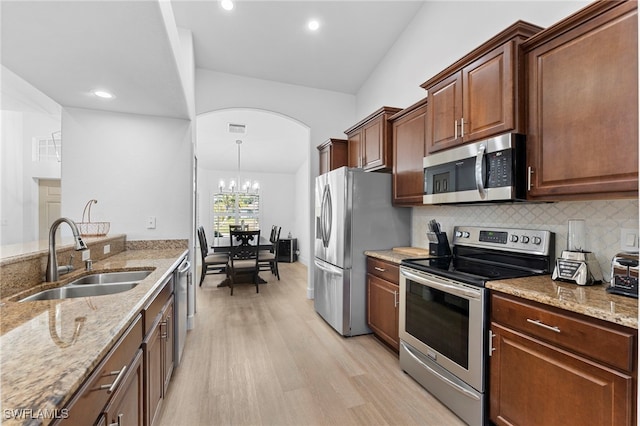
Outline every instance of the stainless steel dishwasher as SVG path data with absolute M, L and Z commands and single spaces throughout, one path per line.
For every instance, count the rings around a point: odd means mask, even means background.
M 180 363 L 186 339 L 187 325 L 187 298 L 188 290 L 191 280 L 191 264 L 186 256 L 180 265 L 174 272 L 175 291 L 175 304 L 174 321 L 175 333 L 174 360 L 176 367 Z

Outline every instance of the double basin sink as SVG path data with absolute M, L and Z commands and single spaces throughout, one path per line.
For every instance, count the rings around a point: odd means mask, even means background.
M 20 302 L 29 301 L 61 299 L 96 296 L 114 294 L 129 290 L 135 287 L 153 271 L 147 270 L 141 270 L 137 271 L 111 272 L 98 273 L 82 276 L 67 284 L 61 287 L 41 291 L 30 296 L 20 299 Z

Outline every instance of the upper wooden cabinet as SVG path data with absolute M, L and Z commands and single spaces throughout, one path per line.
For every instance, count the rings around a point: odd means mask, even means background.
M 638 33 L 637 2 L 597 1 L 524 43 L 528 78 L 528 110 L 527 161 L 530 168 L 531 187 L 527 198 L 534 200 L 547 200 L 637 197 L 638 185 Z
M 355 125 L 345 131 L 348 138 L 348 166 L 362 168 L 369 171 L 390 170 L 392 166 L 391 135 L 391 126 L 388 120 L 392 115 L 400 111 L 402 109 L 385 106 L 379 109 Z
M 333 170 L 347 165 L 348 154 L 347 145 L 347 140 L 341 139 L 330 139 L 317 147 L 319 154 L 319 174 L 323 174 Z
M 421 85 L 428 93 L 427 125 L 426 142 L 427 152 L 431 153 L 510 131 L 524 132 L 524 110 L 522 98 L 524 91 L 524 83 L 521 51 L 520 46 L 523 41 L 542 30 L 542 28 L 519 20 L 514 24 L 461 59 Z
M 405 206 L 423 205 L 424 182 L 423 161 L 426 151 L 425 145 L 427 129 L 427 97 L 419 102 L 401 111 L 390 118 L 392 124 L 393 168 L 393 175 L 392 186 L 393 196 L 392 200 L 394 205 Z

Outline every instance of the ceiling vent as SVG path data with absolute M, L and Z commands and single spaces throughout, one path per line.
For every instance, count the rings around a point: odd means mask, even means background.
M 246 125 L 242 124 L 238 124 L 228 123 L 228 132 L 234 134 L 245 134 L 246 132 Z

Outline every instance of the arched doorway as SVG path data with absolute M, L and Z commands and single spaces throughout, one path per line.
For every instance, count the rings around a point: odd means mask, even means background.
M 213 197 L 221 192 L 220 182 L 225 181 L 224 191 L 228 191 L 230 180 L 259 182 L 260 205 L 259 220 L 261 229 L 269 229 L 274 224 L 282 227 L 282 235 L 298 238 L 299 261 L 307 265 L 311 255 L 308 251 L 310 244 L 310 197 L 309 190 L 310 132 L 309 127 L 290 117 L 270 111 L 250 108 L 230 108 L 199 114 L 196 120 L 197 192 L 196 223 L 205 227 L 208 239 L 214 238 L 216 215 L 213 208 Z

